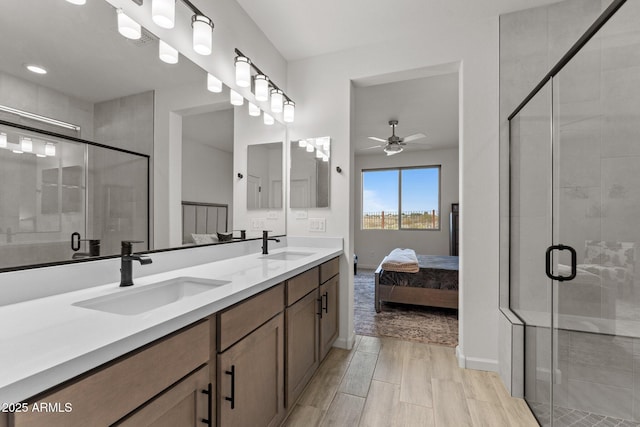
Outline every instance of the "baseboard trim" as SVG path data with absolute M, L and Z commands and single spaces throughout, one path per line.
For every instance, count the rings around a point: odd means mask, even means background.
M 339 336 L 334 343 L 333 346 L 339 348 L 343 349 L 350 350 L 354 347 L 356 334 L 352 332 L 349 337 L 345 338 Z
M 461 350 L 459 344 L 456 348 L 456 357 L 458 361 L 458 366 L 462 368 L 494 372 L 498 372 L 499 365 L 497 360 L 493 359 L 489 359 L 470 357 L 465 357 Z

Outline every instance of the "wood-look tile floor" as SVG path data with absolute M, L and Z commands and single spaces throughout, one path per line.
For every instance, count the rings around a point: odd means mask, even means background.
M 513 427 L 539 426 L 523 399 L 511 398 L 496 373 L 459 369 L 453 348 L 410 342 L 389 338 L 358 336 L 352 351 L 333 348 L 305 389 L 290 415 L 283 425 L 291 427 L 334 426 L 418 426 L 455 427 L 470 426 Z

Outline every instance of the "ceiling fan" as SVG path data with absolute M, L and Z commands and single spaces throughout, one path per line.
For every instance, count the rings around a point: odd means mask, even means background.
M 365 148 L 368 149 L 383 148 L 383 151 L 389 156 L 402 152 L 406 143 L 427 137 L 426 135 L 419 133 L 413 134 L 406 137 L 400 137 L 395 134 L 395 129 L 398 124 L 398 120 L 390 120 L 389 124 L 392 128 L 392 135 L 386 139 L 369 136 L 368 138 L 372 140 L 385 143 L 386 144 Z

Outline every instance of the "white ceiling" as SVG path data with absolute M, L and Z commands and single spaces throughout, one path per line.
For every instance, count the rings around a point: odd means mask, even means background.
M 221 150 L 232 153 L 233 151 L 234 127 L 234 112 L 233 108 L 228 108 L 222 110 L 187 116 L 183 116 L 182 126 L 183 128 L 183 143 L 193 142 L 214 147 Z
M 386 155 L 381 149 L 364 150 L 365 148 L 381 144 L 366 137 L 371 136 L 386 138 L 391 135 L 392 130 L 388 124 L 389 119 L 397 119 L 396 135 L 403 137 L 416 133 L 424 133 L 427 137 L 407 144 L 404 151 L 409 152 L 417 150 L 431 149 L 454 148 L 458 146 L 458 73 L 451 73 L 441 75 L 363 87 L 355 87 L 354 92 L 355 103 L 354 114 L 354 146 L 356 155 Z M 398 155 L 405 156 L 406 152 Z
M 409 37 L 421 37 L 427 27 L 449 27 L 454 24 L 461 25 L 469 21 L 494 17 L 500 14 L 556 2 L 560 0 L 333 0 L 311 1 L 289 0 L 236 0 L 244 9 L 287 60 L 294 60 Z

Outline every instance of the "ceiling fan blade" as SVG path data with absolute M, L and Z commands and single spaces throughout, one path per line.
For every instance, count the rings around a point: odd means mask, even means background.
M 385 146 L 382 145 L 376 145 L 378 146 L 373 146 L 364 148 L 361 150 L 367 150 L 381 148 Z
M 417 134 L 410 135 L 404 138 L 403 141 L 404 143 L 408 142 L 423 138 L 427 137 L 426 136 L 426 135 L 421 133 L 417 133 Z
M 368 139 L 374 140 L 380 142 L 387 142 L 387 140 L 385 139 L 380 138 L 376 137 L 369 136 Z

